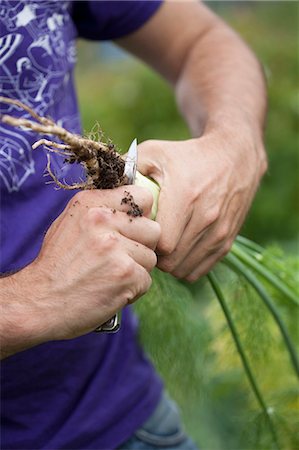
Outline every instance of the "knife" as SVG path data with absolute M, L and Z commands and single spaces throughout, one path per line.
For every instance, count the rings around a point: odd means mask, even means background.
M 135 138 L 132 142 L 130 146 L 126 157 L 126 161 L 124 170 L 124 174 L 127 180 L 126 183 L 128 185 L 135 184 L 137 165 L 138 152 L 137 151 L 137 139 Z M 120 329 L 121 323 L 121 311 L 119 311 L 111 318 L 103 324 L 96 328 L 94 332 L 116 333 Z

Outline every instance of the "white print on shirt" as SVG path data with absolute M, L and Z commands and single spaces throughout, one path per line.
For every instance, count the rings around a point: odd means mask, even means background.
M 22 134 L 5 129 L 0 126 L 0 175 L 6 187 L 9 192 L 18 191 L 20 186 L 21 186 L 27 177 L 35 172 L 34 167 L 34 163 L 31 157 L 31 148 L 27 141 Z
M 0 0 L 0 30 L 2 34 L 0 38 L 0 95 L 18 99 L 29 106 L 39 114 L 51 116 L 52 107 L 59 105 L 59 123 L 64 126 L 78 121 L 77 117 L 71 117 L 64 99 L 66 87 L 70 81 L 70 72 L 76 60 L 76 51 L 71 20 L 68 12 L 69 2 L 65 1 L 20 1 Z M 0 179 L 4 184 L 8 192 L 18 191 L 29 176 L 35 172 L 31 146 L 36 139 L 36 135 L 31 132 L 23 130 L 19 133 L 6 126 L 0 128 Z M 14 105 L 3 105 L 0 112 L 25 117 L 30 117 Z M 53 161 L 53 167 L 58 177 L 65 174 L 66 168 L 61 169 L 61 164 L 56 161 L 54 156 Z

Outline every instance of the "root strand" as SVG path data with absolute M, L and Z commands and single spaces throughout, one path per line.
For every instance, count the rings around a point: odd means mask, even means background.
M 49 154 L 48 157 L 47 169 L 55 184 L 64 189 L 109 189 L 126 184 L 126 177 L 123 175 L 125 162 L 118 153 L 114 150 L 114 146 L 110 140 L 106 143 L 101 141 L 97 142 L 89 138 L 85 138 L 79 135 L 71 133 L 48 118 L 42 117 L 33 111 L 30 107 L 15 99 L 6 98 L 0 96 L 0 102 L 13 105 L 29 113 L 34 120 L 29 119 L 22 117 L 15 117 L 9 114 L 4 114 L 0 116 L 0 120 L 4 123 L 14 127 L 24 127 L 38 134 L 56 136 L 63 142 L 59 143 L 43 138 L 33 144 L 31 148 L 35 149 L 42 145 L 50 152 L 56 153 L 65 157 L 66 162 L 72 163 L 76 162 L 82 165 L 86 172 L 86 182 L 75 184 L 70 186 L 59 181 L 51 169 L 51 164 Z M 99 132 L 101 139 L 103 135 L 100 129 L 99 124 L 93 129 L 94 134 Z

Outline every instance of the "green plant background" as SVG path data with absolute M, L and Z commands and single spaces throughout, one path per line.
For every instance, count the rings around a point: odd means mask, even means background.
M 222 312 L 205 278 L 190 286 L 156 270 L 152 289 L 136 306 L 141 322 L 141 339 L 162 376 L 168 389 L 181 406 L 187 429 L 203 450 L 274 449 L 268 428 L 250 389 Z M 280 267 L 290 284 L 298 285 L 299 166 L 298 139 L 298 2 L 210 2 L 210 6 L 238 31 L 254 50 L 265 68 L 269 95 L 269 109 L 265 139 L 269 158 L 269 167 L 241 233 L 267 247 L 270 255 L 274 254 L 281 260 Z M 183 139 L 189 136 L 188 129 L 178 113 L 171 90 L 163 80 L 139 62 L 103 44 L 80 42 L 78 50 L 78 65 L 76 77 L 84 129 L 88 133 L 97 121 L 107 137 L 111 137 L 121 151 L 126 150 L 134 136 L 140 141 L 151 138 L 168 139 Z M 299 422 L 298 385 L 276 326 L 258 297 L 245 283 L 219 264 L 217 274 L 227 295 L 229 306 L 255 375 L 268 405 L 278 434 L 280 448 L 292 450 L 299 447 Z M 273 297 L 290 332 L 298 347 L 298 309 L 287 303 L 282 296 L 272 291 Z

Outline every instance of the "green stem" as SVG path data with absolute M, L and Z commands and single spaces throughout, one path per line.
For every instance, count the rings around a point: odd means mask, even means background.
M 237 236 L 236 240 L 235 238 L 235 243 L 248 254 L 254 258 L 255 260 L 259 260 L 263 259 L 263 253 L 265 250 L 261 247 L 254 243 L 252 243 L 254 245 L 249 245 L 251 244 L 251 241 L 249 241 L 250 244 L 248 245 L 243 241 L 241 240 L 246 239 L 240 236 Z
M 274 441 L 276 447 L 279 449 L 279 447 L 277 435 L 265 402 L 259 389 L 242 346 L 239 336 L 234 324 L 228 308 L 222 291 L 219 283 L 214 273 L 211 271 L 207 276 L 215 294 L 220 304 L 227 321 L 229 327 L 236 346 L 242 362 L 245 371 L 250 384 L 257 400 L 265 416 Z
M 234 254 L 229 254 L 224 258 L 223 262 L 236 272 L 244 277 L 253 287 L 259 295 L 268 309 L 271 313 L 280 330 L 286 346 L 290 356 L 291 361 L 298 379 L 299 377 L 299 363 L 297 358 L 296 351 L 292 343 L 291 339 L 285 326 L 281 319 L 280 315 L 267 292 L 259 281 L 255 276 Z
M 238 243 L 234 243 L 230 253 L 234 255 L 239 259 L 247 266 L 254 270 L 261 276 L 271 284 L 288 299 L 294 302 L 299 307 L 299 300 L 295 293 L 285 284 L 286 283 L 273 273 L 271 272 L 248 253 L 243 250 Z
M 264 252 L 264 248 L 256 243 L 248 239 L 243 236 L 238 235 L 235 240 L 237 242 L 252 250 L 257 253 L 261 254 Z

